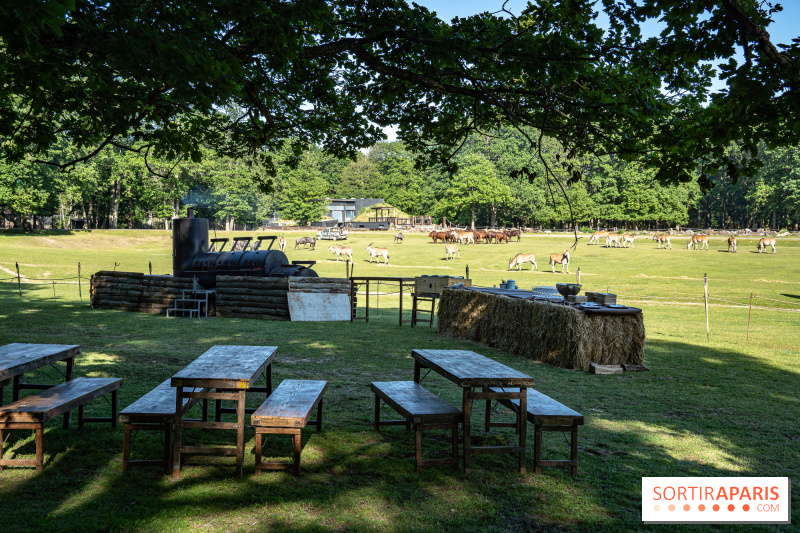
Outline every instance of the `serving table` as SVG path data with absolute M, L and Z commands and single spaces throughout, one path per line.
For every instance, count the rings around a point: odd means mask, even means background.
M 181 454 L 228 455 L 236 455 L 236 477 L 241 477 L 242 473 L 244 450 L 245 405 L 246 392 L 265 371 L 271 376 L 271 364 L 278 347 L 266 346 L 227 346 L 214 346 L 171 378 L 171 386 L 176 387 L 176 413 L 181 413 L 184 399 L 225 400 L 232 400 L 236 402 L 237 422 L 205 421 L 184 420 L 182 416 L 175 416 L 174 433 L 174 445 L 173 476 L 180 477 Z M 236 434 L 236 447 L 182 446 L 181 433 L 183 428 L 234 430 Z M 217 389 L 217 391 L 195 391 L 194 388 Z
M 503 446 L 475 447 L 471 446 L 471 417 L 473 400 L 518 400 L 521 413 L 527 413 L 527 388 L 534 386 L 534 378 L 475 352 L 463 350 L 436 350 L 414 349 L 411 354 L 415 361 L 414 380 L 417 384 L 425 377 L 420 375 L 423 368 L 430 369 L 446 378 L 462 388 L 463 435 L 464 433 L 463 466 L 465 474 L 470 471 L 470 462 L 472 454 L 495 453 L 507 453 L 518 454 L 519 468 L 520 473 L 526 473 L 526 454 L 527 424 L 524 416 L 517 416 L 517 425 L 519 437 L 519 446 Z M 489 387 L 497 387 L 499 391 L 490 390 Z M 506 387 L 514 390 L 505 391 Z

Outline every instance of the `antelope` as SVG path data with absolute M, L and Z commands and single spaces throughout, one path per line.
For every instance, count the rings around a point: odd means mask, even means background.
M 396 243 L 398 242 L 403 243 L 404 235 L 401 233 L 396 233 L 394 236 L 394 242 Z
M 697 234 L 692 236 L 688 244 L 687 245 L 687 249 L 690 249 L 693 245 L 696 251 L 699 243 L 701 251 L 703 248 L 708 249 L 708 236 L 701 234 Z
M 605 231 L 598 231 L 594 232 L 590 239 L 588 243 L 590 245 L 593 243 L 599 244 L 600 239 L 605 239 L 609 234 L 609 232 Z
M 454 230 L 452 233 L 453 237 L 458 240 L 459 243 L 462 244 L 466 241 L 468 245 L 470 243 L 475 244 L 474 235 L 472 231 L 457 230 L 459 231 Z
M 569 274 L 568 268 L 570 260 L 570 255 L 568 249 L 562 254 L 550 254 L 550 264 L 552 268 L 552 272 L 555 273 L 554 266 L 555 268 L 555 264 L 561 264 L 562 268 L 562 273 L 563 275 L 566 266 L 566 273 Z
M 613 247 L 621 247 L 620 240 L 620 236 L 616 233 L 607 233 L 606 240 L 606 247 L 612 246 Z
M 666 249 L 668 245 L 670 250 L 671 248 L 671 235 L 655 235 L 653 238 L 654 241 L 658 241 L 658 248 L 660 249 L 662 244 L 664 244 L 665 249 Z
M 631 245 L 631 247 L 635 248 L 635 246 L 634 242 L 636 237 L 633 235 L 626 233 L 623 236 L 623 242 L 621 246 L 626 247 L 627 243 Z
M 370 255 L 370 264 L 375 257 L 377 263 L 379 261 L 379 257 L 383 256 L 384 260 L 384 264 L 388 264 L 389 252 L 388 248 L 377 248 L 373 247 L 371 242 L 366 248 Z
M 279 250 L 282 252 L 286 251 L 285 250 L 286 244 L 286 240 L 283 233 L 282 235 L 281 233 L 279 240 Z
M 763 251 L 765 251 L 767 246 L 771 246 L 774 254 L 776 252 L 775 248 L 776 242 L 776 238 L 761 238 L 758 244 L 758 249 L 760 254 Z
M 508 270 L 510 270 L 515 266 L 517 266 L 519 272 L 523 264 L 529 262 L 532 264 L 531 270 L 538 269 L 537 264 L 535 260 L 535 256 L 533 253 L 525 254 L 519 253 L 510 261 L 509 265 Z
M 446 259 L 451 259 L 451 253 L 452 255 L 452 259 L 456 259 L 456 255 L 460 259 L 459 249 L 457 244 L 445 244 Z
M 730 253 L 732 248 L 733 253 L 737 253 L 737 241 L 735 236 L 730 236 L 728 239 L 728 252 Z
M 496 243 L 500 244 L 498 243 L 504 242 L 508 245 L 509 239 L 508 235 L 505 232 L 501 231 L 495 234 Z
M 352 248 L 350 247 L 335 245 L 331 245 L 328 250 L 336 255 L 336 261 L 339 261 L 340 256 L 345 255 L 343 256 L 348 256 L 350 261 L 353 262 L 352 253 Z

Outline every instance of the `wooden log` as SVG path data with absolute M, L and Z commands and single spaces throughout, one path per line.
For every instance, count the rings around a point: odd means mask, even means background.
M 614 374 L 620 374 L 624 372 L 622 365 L 601 365 L 594 363 L 590 363 L 590 373 L 595 374 L 601 375 Z
M 287 296 L 279 297 L 266 297 L 258 295 L 228 295 L 222 296 L 218 295 L 216 299 L 217 305 L 232 304 L 243 302 L 277 303 L 286 303 L 288 300 Z
M 349 294 L 350 292 L 349 288 L 341 288 L 319 289 L 313 289 L 297 288 L 293 288 L 288 292 L 295 293 L 315 293 L 338 294 Z
M 309 277 L 304 278 L 302 277 L 297 277 L 293 278 L 288 278 L 290 287 L 294 285 L 319 284 L 349 284 L 349 280 L 346 278 L 325 278 L 317 277 L 319 278 Z
M 234 308 L 229 308 L 230 310 L 226 312 L 231 312 L 249 314 L 262 314 L 276 316 L 289 316 L 288 308 L 286 309 L 251 307 L 238 307 Z M 217 307 L 218 312 L 225 309 L 221 307 Z
M 234 318 L 258 319 L 265 320 L 271 320 L 288 321 L 289 319 L 288 315 L 286 316 L 276 316 L 260 314 L 253 314 L 233 312 L 226 313 L 222 313 L 218 312 L 217 316 L 223 317 Z
M 128 296 L 137 298 L 141 295 L 141 291 L 125 290 L 117 290 L 105 288 L 99 288 L 94 290 L 97 296 Z
M 95 276 L 116 277 L 126 277 L 142 279 L 145 275 L 142 273 L 134 272 L 112 271 L 99 271 L 94 274 Z
M 629 364 L 622 364 L 624 371 L 629 372 L 636 372 L 649 371 L 649 368 L 643 365 Z
M 140 281 L 122 278 L 98 278 L 96 277 L 92 279 L 92 285 L 97 286 L 124 287 L 142 287 L 142 282 Z
M 251 295 L 256 294 L 266 296 L 286 297 L 288 290 L 285 290 L 248 288 L 234 287 L 219 287 L 216 292 L 217 298 L 229 295 Z
M 267 290 L 280 290 L 287 291 L 289 287 L 287 283 L 273 284 L 275 283 L 258 283 L 241 281 L 237 283 L 217 283 L 217 292 L 224 290 L 233 289 Z
M 288 278 L 279 278 L 243 276 L 217 276 L 217 284 L 223 283 L 234 283 L 238 284 L 245 283 L 256 283 L 266 285 L 288 285 Z

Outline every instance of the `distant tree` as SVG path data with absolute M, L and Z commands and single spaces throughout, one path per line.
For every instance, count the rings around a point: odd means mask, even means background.
M 302 225 L 307 225 L 309 221 L 316 221 L 321 219 L 326 212 L 327 206 L 326 198 L 327 184 L 319 168 L 319 160 L 314 152 L 308 152 L 295 169 L 286 169 L 280 174 L 283 185 L 281 207 L 282 218 L 296 220 Z
M 440 201 L 440 212 L 450 213 L 450 218 L 456 218 L 460 220 L 468 220 L 471 227 L 475 229 L 476 215 L 479 209 L 507 203 L 511 200 L 510 189 L 497 178 L 495 168 L 491 162 L 477 155 L 468 155 L 462 159 L 459 172 L 452 179 L 446 197 Z

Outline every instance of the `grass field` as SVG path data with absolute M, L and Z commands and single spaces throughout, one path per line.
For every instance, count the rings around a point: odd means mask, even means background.
M 608 249 L 581 241 L 572 253 L 571 275 L 551 274 L 546 257 L 572 245 L 564 236 L 525 236 L 519 244 L 462 246 L 460 260 L 444 261 L 444 247 L 420 235 L 408 235 L 403 245 L 392 245 L 392 234 L 351 234 L 356 276 L 464 275 L 467 264 L 474 284 L 491 286 L 511 277 L 523 288 L 573 279 L 579 266 L 584 290 L 612 290 L 625 303 L 643 308 L 647 332 L 646 363 L 651 371 L 606 377 L 550 367 L 472 343 L 436 336 L 434 329 L 398 327 L 396 286 L 383 286 L 377 303 L 373 296 L 370 323 L 295 323 L 234 319 L 183 320 L 151 315 L 89 309 L 86 280 L 80 301 L 75 276 L 80 261 L 83 277 L 105 268 L 138 272 L 171 273 L 171 234 L 157 231 L 96 231 L 34 234 L 0 233 L 0 279 L 15 276 L 17 263 L 27 280 L 20 299 L 15 280 L 0 281 L 0 342 L 81 343 L 84 353 L 76 363 L 76 376 L 121 376 L 120 406 L 127 405 L 215 344 L 278 345 L 274 377 L 329 380 L 323 433 L 304 432 L 303 475 L 299 479 L 282 472 L 253 477 L 253 431 L 246 432 L 245 477 L 235 480 L 231 458 L 193 460 L 177 482 L 161 475 L 158 469 L 141 469 L 121 475 L 122 432 L 100 424 L 64 431 L 58 419 L 46 427 L 44 472 L 9 467 L 0 472 L 0 517 L 16 531 L 157 530 L 385 531 L 698 530 L 703 526 L 643 526 L 640 517 L 642 476 L 787 476 L 793 479 L 792 522 L 800 520 L 797 489 L 800 478 L 800 349 L 800 277 L 800 241 L 779 239 L 777 255 L 756 254 L 755 239 L 740 239 L 738 254 L 728 254 L 723 239 L 712 239 L 710 251 L 686 250 L 687 238 L 677 239 L 672 250 L 658 250 L 655 243 L 639 238 L 635 249 Z M 534 376 L 538 389 L 586 415 L 580 434 L 579 476 L 555 469 L 520 476 L 509 456 L 478 456 L 469 475 L 431 466 L 416 476 L 413 467 L 413 438 L 400 427 L 373 432 L 370 381 L 413 378 L 412 348 L 472 349 Z M 322 276 L 345 276 L 345 267 L 319 242 L 316 250 L 291 250 L 295 234 L 287 234 L 289 260 L 319 260 L 315 268 Z M 6 454 L 33 455 L 33 436 L 24 430 L 8 435 Z M 540 271 L 506 272 L 509 259 L 517 252 L 535 252 Z M 424 385 L 458 406 L 460 392 L 442 377 L 430 375 Z M 389 266 L 369 264 L 365 247 L 371 242 L 391 248 Z M 139 433 L 133 450 L 157 456 L 161 443 L 156 435 Z M 546 454 L 564 457 L 568 449 L 560 433 L 545 436 Z M 291 441 L 272 438 L 265 448 L 265 455 L 289 458 Z M 707 341 L 702 294 L 704 273 L 709 275 L 711 336 Z M 495 430 L 476 443 L 502 444 L 514 440 L 511 431 Z M 434 432 L 424 446 L 433 453 L 447 450 L 447 435 Z M 227 434 L 189 434 L 192 442 L 229 444 Z M 59 380 L 54 369 L 42 369 L 34 378 Z M 756 296 L 747 340 L 750 293 Z M 106 413 L 107 403 L 95 403 L 88 412 Z M 747 526 L 748 530 L 781 529 L 775 526 Z M 728 525 L 714 529 L 746 529 Z

